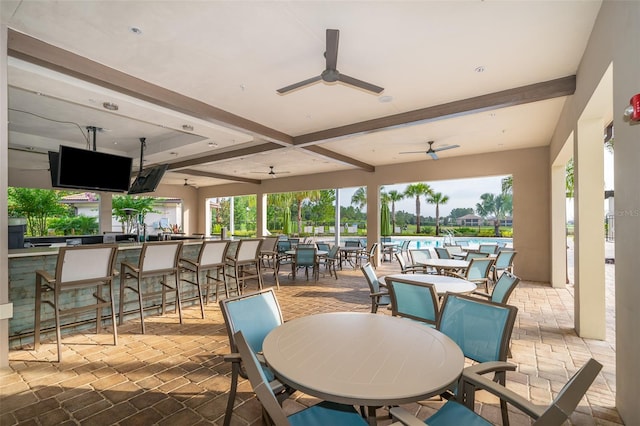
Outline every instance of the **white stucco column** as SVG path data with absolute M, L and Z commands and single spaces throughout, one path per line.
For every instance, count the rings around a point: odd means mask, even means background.
M 256 235 L 258 238 L 262 238 L 270 234 L 269 233 L 267 227 L 267 195 L 259 191 L 256 195 Z
M 335 194 L 335 225 L 334 227 L 335 231 L 335 235 L 334 244 L 340 246 L 341 229 L 340 224 L 341 219 L 340 208 L 340 189 L 336 187 Z
M 605 340 L 606 336 L 606 308 L 605 297 L 604 248 L 604 158 L 603 137 L 605 125 L 602 119 L 583 119 L 578 122 L 577 134 L 574 140 L 574 169 L 575 201 L 574 209 L 575 231 L 575 317 L 576 331 L 581 337 Z
M 113 217 L 112 208 L 112 200 L 113 198 L 112 193 L 100 192 L 99 195 L 99 230 L 100 234 L 109 233 L 113 231 L 112 228 Z
M 367 244 L 369 247 L 374 243 L 379 242 L 380 230 L 380 186 L 373 184 L 367 185 Z M 380 251 L 378 247 L 377 254 L 374 259 L 374 266 L 378 267 Z
M 567 247 L 566 224 L 566 168 L 565 164 L 551 166 L 551 235 L 552 265 L 551 281 L 552 287 L 561 288 L 565 288 L 567 277 Z

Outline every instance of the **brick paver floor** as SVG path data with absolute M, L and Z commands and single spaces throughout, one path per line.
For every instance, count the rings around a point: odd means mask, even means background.
M 119 327 L 119 345 L 112 347 L 109 334 L 74 334 L 63 339 L 63 363 L 55 363 L 55 344 L 45 342 L 37 352 L 26 348 L 10 351 L 10 369 L 0 370 L 0 425 L 64 425 L 71 424 L 94 425 L 174 425 L 221 424 L 230 384 L 230 367 L 221 357 L 229 351 L 228 340 L 219 307 L 213 302 L 206 307 L 206 319 L 200 319 L 198 307 L 184 309 L 184 324 L 180 325 L 175 314 L 148 319 L 146 335 L 140 335 L 138 322 L 132 321 Z M 546 405 L 571 375 L 591 356 L 603 364 L 604 368 L 571 418 L 571 425 L 617 425 L 622 423 L 615 408 L 615 348 L 613 332 L 609 333 L 607 342 L 578 338 L 573 328 L 573 292 L 571 286 L 558 290 L 539 283 L 522 282 L 509 300 L 519 311 L 512 339 L 512 362 L 518 366 L 516 372 L 508 373 L 508 387 L 539 404 Z M 321 312 L 342 311 L 369 312 L 368 286 L 359 270 L 345 269 L 337 280 L 326 275 L 317 282 L 301 280 L 291 281 L 281 273 L 281 287 L 277 294 L 285 320 Z M 261 409 L 247 381 L 240 384 L 232 425 L 260 425 Z M 487 395 L 479 395 L 476 410 L 491 421 L 500 424 L 497 400 Z M 443 403 L 436 399 L 405 406 L 420 417 L 425 419 Z M 285 409 L 290 412 L 315 402 L 313 398 L 297 393 L 285 403 Z M 510 415 L 511 425 L 529 425 L 529 419 L 512 408 Z M 378 275 L 398 273 L 398 263 L 384 262 L 377 270 Z M 379 424 L 388 425 L 390 421 L 382 408 L 379 412 Z M 611 290 L 613 273 L 608 269 L 608 283 Z M 266 277 L 266 286 L 274 285 L 273 277 Z M 390 314 L 383 309 L 380 315 Z

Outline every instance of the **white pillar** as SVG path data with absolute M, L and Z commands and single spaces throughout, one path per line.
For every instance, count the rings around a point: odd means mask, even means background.
M 259 191 L 256 195 L 256 235 L 258 238 L 262 238 L 270 234 L 269 233 L 267 227 L 267 195 Z
M 100 192 L 99 195 L 99 230 L 100 234 L 109 233 L 113 231 L 112 226 L 113 219 L 112 206 L 112 200 L 113 198 L 112 193 Z
M 337 188 L 335 191 L 336 196 L 335 199 L 335 237 L 334 241 L 335 245 L 340 245 L 341 228 L 340 225 L 341 216 L 340 211 L 340 189 Z
M 604 158 L 603 137 L 605 125 L 602 119 L 585 119 L 579 121 L 576 138 L 574 138 L 574 174 L 575 196 L 574 214 L 575 226 L 575 321 L 577 333 L 580 337 L 604 340 L 606 336 L 606 316 L 604 258 Z
M 211 208 L 211 200 L 212 199 L 209 198 L 205 199 L 205 238 L 210 237 L 212 232 L 211 225 L 212 221 Z
M 551 166 L 551 238 L 552 262 L 551 281 L 552 287 L 561 288 L 565 288 L 567 277 L 567 247 L 566 224 L 566 164 L 560 164 Z
M 234 200 L 235 200 L 233 196 L 231 196 L 230 198 L 229 196 L 230 202 L 230 209 L 229 207 L 230 214 L 229 233 L 229 237 L 230 237 L 234 234 L 235 230 L 234 216 L 235 204 Z

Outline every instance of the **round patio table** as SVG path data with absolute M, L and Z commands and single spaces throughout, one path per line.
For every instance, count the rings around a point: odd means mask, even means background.
M 393 274 L 385 277 L 384 278 L 388 285 L 388 280 L 396 278 L 402 280 L 422 284 L 428 283 L 434 285 L 437 295 L 442 296 L 448 292 L 452 293 L 465 294 L 471 293 L 477 289 L 477 285 L 473 282 L 458 278 L 444 275 L 424 274 Z

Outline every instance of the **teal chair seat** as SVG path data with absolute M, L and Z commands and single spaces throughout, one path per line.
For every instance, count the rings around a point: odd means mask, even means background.
M 326 401 L 324 401 L 292 415 L 287 418 L 291 426 L 316 426 L 339 425 L 360 425 L 367 424 L 361 416 L 356 411 L 354 407 Z

